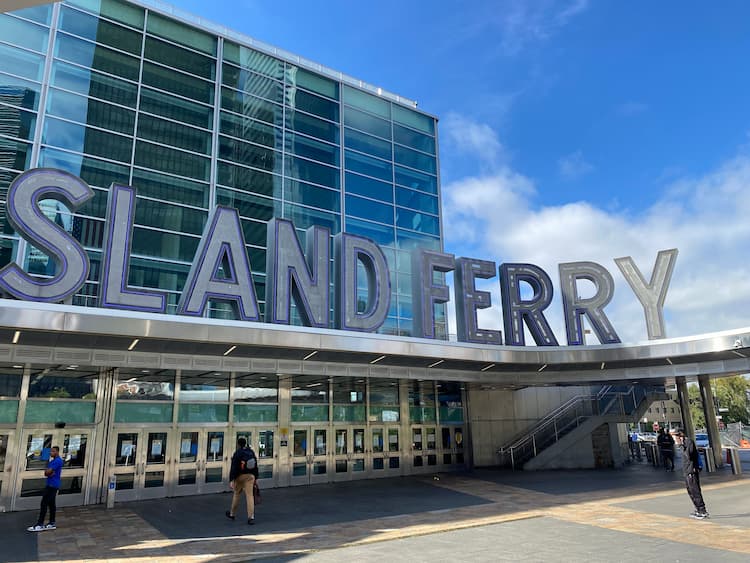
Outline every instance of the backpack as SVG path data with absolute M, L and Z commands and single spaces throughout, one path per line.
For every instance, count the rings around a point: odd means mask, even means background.
M 251 473 L 257 466 L 257 460 L 255 454 L 251 448 L 245 448 L 239 451 L 238 457 L 240 464 L 240 473 L 243 474 Z

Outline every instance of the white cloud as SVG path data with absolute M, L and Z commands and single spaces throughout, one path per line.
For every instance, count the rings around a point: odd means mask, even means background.
M 489 125 L 477 122 L 456 113 L 449 113 L 441 122 L 441 136 L 452 154 L 468 154 L 479 159 L 482 164 L 495 164 L 504 159 L 504 150 L 497 134 Z
M 559 342 L 566 343 L 559 296 L 558 263 L 588 259 L 600 263 L 612 273 L 616 286 L 614 299 L 605 310 L 623 342 L 644 341 L 647 336 L 642 308 L 613 261 L 615 257 L 632 256 L 645 277 L 649 280 L 658 250 L 676 248 L 680 250 L 665 306 L 667 336 L 684 336 L 747 326 L 750 307 L 750 267 L 745 259 L 750 243 L 750 199 L 745 196 L 750 180 L 750 155 L 742 153 L 702 177 L 681 179 L 672 183 L 644 212 L 635 215 L 624 211 L 602 209 L 584 201 L 555 206 L 538 204 L 539 195 L 533 181 L 502 163 L 485 166 L 493 171 L 449 183 L 443 187 L 443 198 L 446 250 L 460 255 L 505 262 L 530 262 L 542 267 L 552 278 L 556 296 L 547 313 Z M 502 328 L 498 282 L 495 277 L 485 286 L 493 291 L 493 309 L 479 312 L 483 328 Z
M 560 158 L 558 161 L 558 169 L 561 176 L 566 180 L 575 180 L 589 173 L 594 169 L 593 165 L 586 161 L 581 151 L 579 150 Z

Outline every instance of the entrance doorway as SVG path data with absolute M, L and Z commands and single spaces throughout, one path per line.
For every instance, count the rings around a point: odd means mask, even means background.
M 113 450 L 110 454 L 110 471 L 116 476 L 117 499 L 124 501 L 163 497 L 166 496 L 171 479 L 169 472 L 169 464 L 171 460 L 168 456 L 169 448 L 171 444 L 169 428 L 152 428 L 132 431 L 117 431 L 117 437 L 113 444 Z
M 328 447 L 328 437 L 329 431 L 327 427 L 294 427 L 293 432 L 291 463 L 291 485 L 299 485 L 329 482 L 328 462 L 329 458 Z

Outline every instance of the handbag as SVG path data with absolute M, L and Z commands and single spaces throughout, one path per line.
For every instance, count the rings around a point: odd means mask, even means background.
M 256 479 L 253 484 L 253 494 L 254 502 L 256 505 L 262 503 L 262 499 L 260 491 L 258 484 Z

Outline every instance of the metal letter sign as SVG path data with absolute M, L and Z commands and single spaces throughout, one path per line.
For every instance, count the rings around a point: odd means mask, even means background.
M 80 290 L 89 275 L 89 258 L 83 247 L 61 226 L 68 216 L 67 210 L 40 205 L 41 200 L 57 200 L 73 211 L 93 197 L 93 190 L 77 176 L 59 170 L 40 168 L 21 173 L 10 185 L 7 196 L 7 219 L 19 235 L 55 262 L 51 279 L 32 276 L 12 261 L 0 270 L 0 290 L 18 299 L 54 303 L 68 300 Z M 266 322 L 290 325 L 292 300 L 304 326 L 329 328 L 330 296 L 330 230 L 315 225 L 306 230 L 304 252 L 292 221 L 274 217 L 268 222 L 266 261 Z M 238 210 L 218 205 L 210 213 L 177 308 L 178 315 L 203 316 L 209 299 L 232 302 L 240 320 L 260 321 L 259 308 Z M 413 337 L 435 338 L 435 304 L 449 302 L 451 293 L 443 274 L 454 270 L 458 340 L 488 345 L 502 343 L 502 331 L 478 328 L 477 311 L 491 307 L 491 293 L 476 289 L 476 280 L 493 278 L 496 263 L 418 248 L 411 255 Z M 372 239 L 343 232 L 334 235 L 334 325 L 337 329 L 370 332 L 380 329 L 388 316 L 391 296 L 390 273 L 385 254 Z M 151 313 L 165 313 L 167 294 L 162 291 L 128 286 L 136 197 L 134 187 L 112 184 L 109 194 L 102 251 L 102 271 L 99 287 L 99 306 Z M 525 346 L 524 323 L 538 346 L 559 345 L 543 313 L 553 299 L 553 284 L 545 271 L 533 264 L 509 263 L 499 266 L 505 345 Z M 586 315 L 599 341 L 604 344 L 621 342 L 604 309 L 614 294 L 614 281 L 607 268 L 592 262 L 572 262 L 558 265 L 568 345 L 585 345 L 581 316 Z M 659 251 L 649 284 L 629 256 L 614 260 L 644 309 L 649 339 L 665 338 L 663 307 L 678 253 L 677 249 Z M 580 298 L 577 280 L 587 280 L 595 286 L 594 297 Z M 528 299 L 522 297 L 522 284 L 527 284 L 534 294 Z
M 53 259 L 55 264 L 55 274 L 51 279 L 39 280 L 25 272 L 16 263 L 11 263 L 0 269 L 0 288 L 19 299 L 47 302 L 60 302 L 74 295 L 85 284 L 89 271 L 88 256 L 82 246 L 42 211 L 39 204 L 42 199 L 53 199 L 65 204 L 74 210 L 94 196 L 93 190 L 79 178 L 69 173 L 51 169 L 40 168 L 25 172 L 17 177 L 9 187 L 7 197 L 7 215 L 10 223 L 19 235 Z

